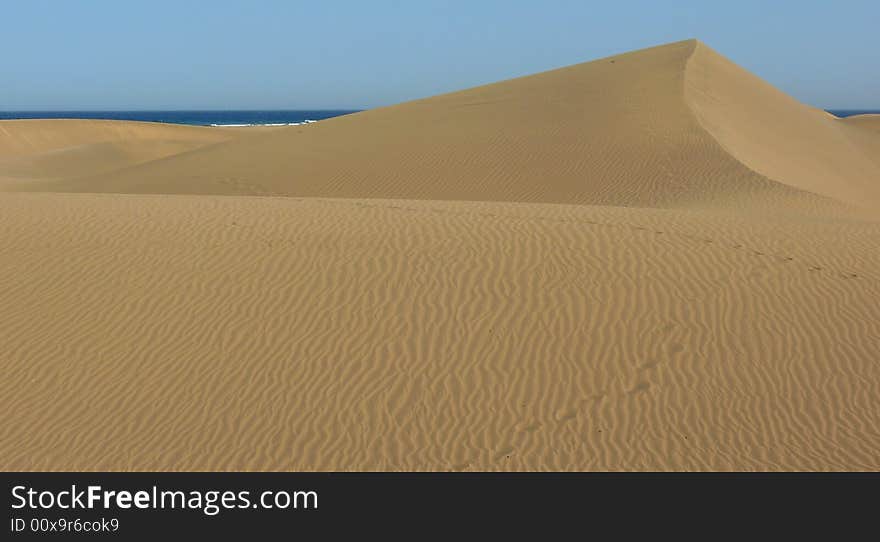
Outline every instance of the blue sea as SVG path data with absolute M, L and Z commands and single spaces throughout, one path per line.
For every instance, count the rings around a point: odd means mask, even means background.
M 307 123 L 356 112 L 356 110 L 259 110 L 222 111 L 168 110 L 165 111 L 0 111 L 0 120 L 9 119 L 62 118 L 126 120 L 209 126 L 290 125 Z
M 359 110 L 250 110 L 228 111 L 169 110 L 165 111 L 0 111 L 0 120 L 9 119 L 60 118 L 95 119 L 127 120 L 210 126 L 283 125 L 296 125 L 357 112 Z M 844 117 L 861 114 L 880 114 L 880 110 L 827 110 L 838 117 Z

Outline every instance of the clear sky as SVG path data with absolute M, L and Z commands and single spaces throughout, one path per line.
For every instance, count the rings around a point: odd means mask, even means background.
M 639 48 L 695 37 L 806 103 L 825 108 L 880 108 L 880 0 L 847 1 L 781 0 L 694 1 L 482 0 L 311 0 L 307 1 L 231 0 L 0 0 L 0 110 L 95 109 L 284 109 L 363 108 L 385 105 L 567 65 Z

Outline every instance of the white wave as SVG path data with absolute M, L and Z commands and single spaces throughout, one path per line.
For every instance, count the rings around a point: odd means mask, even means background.
M 297 126 L 315 123 L 319 121 L 308 119 L 301 122 L 285 123 L 256 123 L 234 124 L 231 123 L 227 124 L 210 124 L 210 126 L 215 127 L 253 127 L 264 126 L 268 127 L 289 126 Z

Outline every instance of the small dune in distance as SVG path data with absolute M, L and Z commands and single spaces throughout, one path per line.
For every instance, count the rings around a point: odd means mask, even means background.
M 4 470 L 878 470 L 880 459 L 880 115 L 840 118 L 797 101 L 694 39 L 415 101 L 327 119 L 304 127 L 222 128 L 121 121 L 59 120 L 0 121 L 0 405 L 0 454 Z

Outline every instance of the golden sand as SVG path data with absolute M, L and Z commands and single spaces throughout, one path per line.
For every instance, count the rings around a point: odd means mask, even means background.
M 880 123 L 872 117 L 839 119 L 797 102 L 696 41 L 685 41 L 414 102 L 267 132 L 106 121 L 0 121 L 0 405 L 0 466 L 6 470 L 469 470 L 880 469 Z

